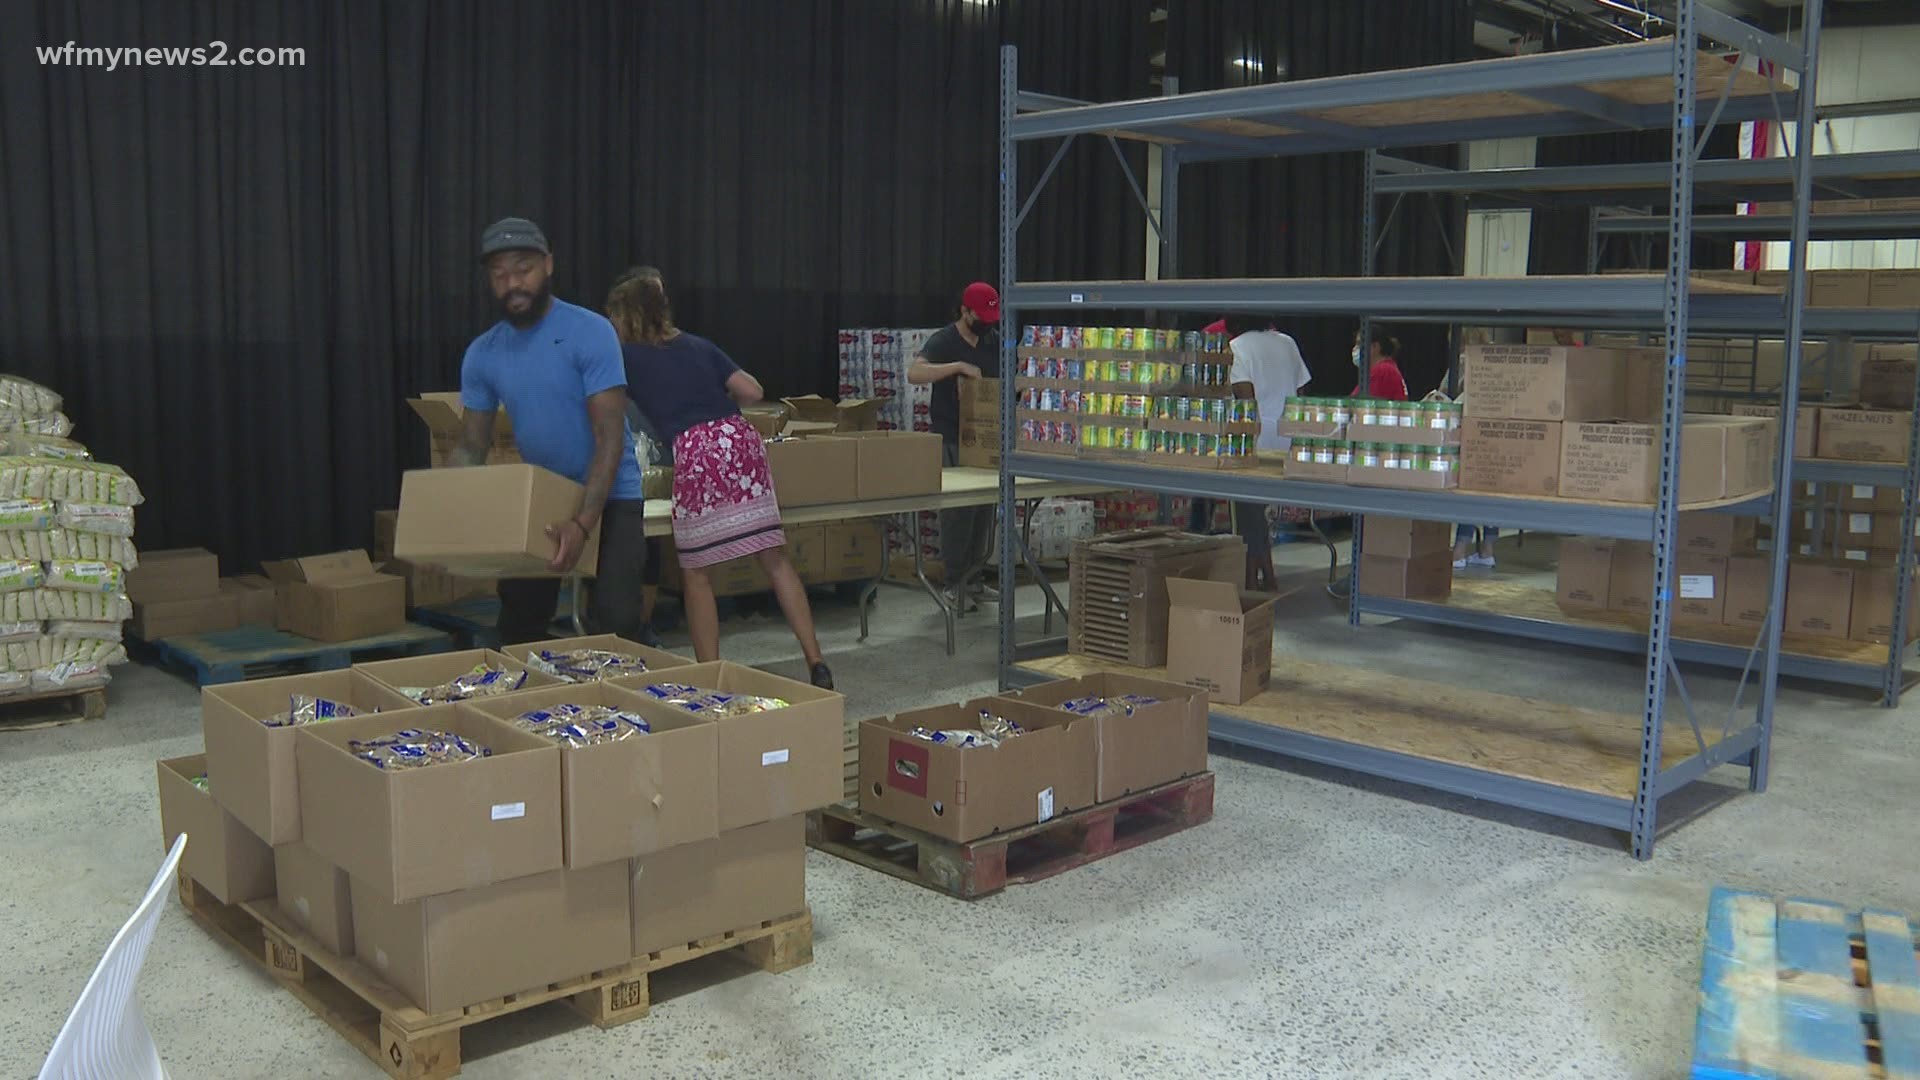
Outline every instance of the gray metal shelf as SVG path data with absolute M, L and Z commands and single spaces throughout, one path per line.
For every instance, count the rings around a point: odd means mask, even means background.
M 1852 484 L 1880 487 L 1906 487 L 1908 475 L 1907 465 L 1900 463 L 1848 461 L 1824 459 L 1798 459 L 1793 462 L 1792 477 L 1795 482 L 1826 482 Z
M 1459 170 L 1384 158 L 1375 185 L 1377 195 L 1421 194 L 1522 195 L 1529 202 L 1667 205 L 1670 195 L 1670 165 L 1665 162 L 1649 162 Z M 1920 150 L 1818 155 L 1811 161 L 1812 183 L 1825 197 L 1865 199 L 1920 195 Z M 1696 163 L 1695 183 L 1722 201 L 1791 202 L 1794 177 L 1794 159 L 1776 157 L 1748 159 L 1707 159 Z M 1815 226 L 1825 214 L 1814 215 Z
M 1920 237 L 1920 211 L 1819 214 L 1811 222 L 1810 240 L 1897 239 Z M 1758 240 L 1785 240 L 1791 238 L 1792 217 L 1773 215 L 1731 215 L 1695 216 L 1694 233 Z M 1602 213 L 1594 219 L 1594 232 L 1603 235 L 1665 234 L 1671 226 L 1667 215 L 1618 214 Z

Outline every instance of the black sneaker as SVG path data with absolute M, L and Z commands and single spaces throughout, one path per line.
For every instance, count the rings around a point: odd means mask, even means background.
M 642 625 L 639 630 L 636 639 L 639 644 L 652 648 L 658 649 L 662 647 L 662 642 L 657 632 L 650 622 Z
M 832 674 L 828 666 L 823 661 L 810 666 L 810 682 L 814 687 L 826 690 L 834 690 Z

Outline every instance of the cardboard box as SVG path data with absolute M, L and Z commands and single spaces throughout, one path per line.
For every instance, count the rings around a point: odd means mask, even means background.
M 1468 374 L 1465 413 L 1468 418 L 1550 421 L 1599 420 L 1623 416 L 1626 390 L 1626 354 L 1619 350 L 1543 345 L 1474 345 L 1465 350 Z
M 1912 309 L 1920 308 L 1920 269 L 1877 269 L 1869 272 L 1868 306 L 1876 308 L 1889 308 Z
M 1429 553 L 1409 559 L 1382 555 L 1366 549 L 1362 554 L 1359 574 L 1361 591 L 1368 595 L 1417 600 L 1443 601 L 1450 597 L 1452 581 L 1452 551 Z
M 1808 306 L 1827 308 L 1865 308 L 1871 305 L 1871 287 L 1870 270 L 1828 269 L 1812 271 L 1809 276 Z
M 207 773 L 204 754 L 161 760 L 156 763 L 163 850 L 170 848 L 176 837 L 185 832 L 190 838 L 182 857 L 181 869 L 222 903 L 234 904 L 275 895 L 273 850 L 217 804 L 212 794 L 193 785 L 192 780 Z
M 1094 716 L 1098 754 L 1095 801 L 1104 802 L 1207 770 L 1208 696 L 1197 688 L 1114 673 L 1104 673 L 1038 685 L 1020 692 L 1023 699 L 1052 708 L 1086 697 L 1110 698 L 1129 694 L 1156 700 L 1156 704 L 1135 707 L 1130 714 Z
M 1610 610 L 1641 614 L 1650 614 L 1653 582 L 1651 544 L 1640 541 L 1615 540 L 1613 544 L 1610 569 L 1607 606 Z
M 528 671 L 524 663 L 509 654 L 489 649 L 472 649 L 446 653 L 430 654 L 357 664 L 353 668 L 389 689 L 405 695 L 407 690 L 441 686 L 481 665 L 517 672 Z M 518 692 L 560 685 L 560 681 L 537 671 L 530 671 Z M 522 647 L 514 645 L 516 653 Z
M 1801 405 L 1796 408 L 1795 443 L 1795 459 L 1813 458 L 1817 448 L 1818 420 L 1820 407 L 1815 405 Z M 1780 406 L 1736 402 L 1730 405 L 1730 415 L 1770 418 L 1777 422 L 1780 412 Z
M 559 869 L 562 861 L 561 750 L 552 742 L 472 710 L 446 704 L 421 710 L 347 718 L 296 728 L 295 747 L 302 841 L 320 856 L 347 870 L 353 877 L 356 903 L 365 885 L 376 895 L 403 902 Z M 394 771 L 379 768 L 349 752 L 348 743 L 408 728 L 455 733 L 489 749 L 491 756 L 461 763 Z M 356 933 L 366 931 L 356 911 Z
M 1902 410 L 1910 412 L 1914 409 L 1916 364 L 1914 359 L 1870 359 L 1861 364 L 1859 378 L 1859 402 L 1866 406 Z
M 1002 443 L 1002 427 L 995 421 L 980 421 L 962 420 L 959 425 L 958 440 L 958 465 L 965 467 L 998 469 Z
M 453 573 L 481 577 L 556 577 L 548 566 L 558 548 L 544 530 L 577 515 L 584 489 L 570 479 L 532 465 L 512 464 L 459 469 L 413 470 L 404 474 L 395 544 L 396 558 L 444 567 Z M 591 576 L 597 568 L 599 527 L 589 536 L 573 572 Z
M 1674 617 L 1676 621 L 1717 625 L 1722 624 L 1725 610 L 1727 586 L 1728 562 L 1726 557 L 1685 553 L 1675 556 L 1675 596 Z
M 1563 425 L 1559 488 L 1560 496 L 1598 502 L 1652 503 L 1658 496 L 1661 430 L 1654 425 L 1619 423 L 1570 423 Z M 1728 479 L 1726 452 L 1727 423 L 1709 423 L 1690 416 L 1682 426 L 1679 489 L 1681 502 L 1712 500 L 1725 496 Z M 1747 482 L 1743 466 L 1741 483 Z
M 849 438 L 813 437 L 802 439 L 783 439 L 767 443 L 765 448 L 779 505 L 789 507 L 849 502 L 857 500 L 857 476 L 858 446 Z
M 301 844 L 293 843 L 273 848 L 277 904 L 294 923 L 311 934 L 328 950 L 340 957 L 354 956 L 354 946 L 350 882 L 348 875 Z
M 1463 424 L 1460 485 L 1462 489 L 1517 495 L 1555 495 L 1559 492 L 1563 425 L 1555 422 L 1467 418 Z
M 1834 638 L 1846 638 L 1851 628 L 1851 608 L 1854 591 L 1855 568 L 1829 563 L 1797 560 L 1789 564 L 1784 633 Z
M 1167 669 L 1170 680 L 1208 690 L 1211 701 L 1240 704 L 1266 689 L 1271 677 L 1274 594 L 1242 591 L 1238 582 L 1169 577 L 1166 581 L 1169 599 Z
M 238 624 L 271 626 L 276 618 L 278 590 L 274 583 L 264 575 L 241 575 L 221 579 L 221 593 L 236 603 Z
M 187 548 L 140 552 L 139 564 L 125 574 L 125 591 L 134 604 L 147 604 L 212 597 L 219 592 L 218 557 L 202 548 Z
M 560 746 L 561 801 L 565 868 L 577 870 L 607 862 L 628 859 L 676 845 L 710 839 L 718 834 L 717 727 L 712 719 L 678 710 L 648 712 L 651 734 L 584 747 Z M 640 694 L 604 681 L 548 688 L 495 699 L 483 699 L 460 706 L 508 722 L 521 715 L 559 705 L 605 705 L 638 714 Z
M 460 402 L 460 391 L 426 393 L 407 400 L 408 405 L 428 426 L 430 438 L 430 458 L 433 468 L 447 467 L 464 436 L 464 409 Z M 494 465 L 517 463 L 521 460 L 506 408 L 497 409 L 493 428 L 492 443 L 485 464 Z
M 822 546 L 822 580 L 828 582 L 876 580 L 884 574 L 886 565 L 885 532 L 881 522 L 873 518 L 828 525 L 824 527 Z
M 1823 458 L 1901 463 L 1906 460 L 1910 439 L 1913 414 L 1909 412 L 1856 408 L 1823 407 L 1820 412 L 1817 456 Z
M 1758 630 L 1763 629 L 1768 612 L 1772 566 L 1770 556 L 1756 555 L 1733 555 L 1727 559 L 1726 597 L 1723 610 L 1723 625 Z
M 1364 520 L 1363 550 L 1365 554 L 1404 559 L 1441 552 L 1452 553 L 1455 527 L 1450 523 L 1367 515 Z
M 734 663 L 724 661 L 674 668 L 660 677 L 636 676 L 611 682 L 639 692 L 635 706 L 649 719 L 686 715 L 682 709 L 647 697 L 646 686 L 661 682 L 689 685 L 706 690 L 774 697 L 788 702 L 788 707 L 759 713 L 718 717 L 719 830 L 727 831 L 816 809 L 838 802 L 843 797 L 844 697 L 837 693 Z
M 1751 552 L 1756 536 L 1756 518 L 1706 511 L 1680 513 L 1678 520 L 1678 529 L 1675 540 L 1676 553 L 1704 556 L 1726 556 Z
M 630 876 L 632 950 L 637 958 L 805 911 L 805 815 L 797 815 L 723 833 L 711 840 L 667 849 L 633 861 Z
M 775 439 L 785 431 L 789 418 L 789 411 L 785 404 L 757 404 L 742 408 L 741 413 L 763 438 L 769 440 Z
M 1848 637 L 1852 640 L 1885 644 L 1891 643 L 1893 632 L 1893 601 L 1898 581 L 1898 568 L 1880 567 L 1861 567 L 1855 569 Z M 1915 605 L 1910 602 L 1904 641 L 1910 643 L 1920 636 L 1920 619 L 1915 618 Z M 1909 598 L 1915 597 L 1915 588 L 1920 588 L 1920 577 L 1909 576 Z
M 210 596 L 186 599 L 138 603 L 134 605 L 134 615 L 129 630 L 132 637 L 146 642 L 234 628 L 241 624 L 239 596 L 226 592 L 217 592 Z
M 1564 611 L 1578 613 L 1606 610 L 1609 606 L 1613 549 L 1613 540 L 1582 537 L 1562 537 L 1559 546 L 1556 597 L 1557 606 Z
M 344 641 L 373 636 L 396 629 L 406 623 L 406 584 L 401 578 L 376 572 L 364 551 L 354 550 L 264 563 L 262 568 L 277 587 L 275 627 L 319 641 Z
M 579 871 L 550 871 L 406 902 L 392 902 L 367 881 L 354 879 L 351 896 L 357 956 L 380 976 L 406 993 L 422 1010 L 438 1013 L 621 966 L 630 960 L 632 933 L 628 863 L 611 863 Z
M 902 713 L 890 719 L 867 720 L 860 725 L 860 809 L 958 843 L 1043 821 L 1096 802 L 1098 749 L 1097 723 L 1091 718 L 1076 716 L 1018 698 L 994 697 Z M 979 729 L 981 711 L 986 708 L 1020 725 L 1025 733 L 993 747 L 936 743 L 907 734 L 912 729 Z
M 1831 534 L 1842 549 L 1867 549 L 1886 552 L 1898 552 L 1902 546 L 1901 530 L 1902 516 L 1899 511 L 1885 512 L 1839 511 L 1832 520 L 1833 530 Z M 1910 536 L 1907 540 L 1907 546 L 1920 546 L 1914 543 L 1915 538 Z M 1920 521 L 1915 526 L 1920 529 Z
M 846 437 L 855 440 L 857 451 L 857 495 L 860 500 L 897 498 L 940 493 L 942 489 L 942 444 L 939 436 L 931 433 L 895 431 L 851 433 Z
M 511 645 L 511 655 L 525 662 L 543 651 L 562 652 L 587 649 L 608 651 L 641 658 L 651 672 L 692 665 L 696 662 L 691 658 L 654 648 L 611 634 L 598 634 Z M 562 682 L 570 681 L 560 676 Z
M 880 402 L 876 400 L 852 398 L 834 402 L 818 395 L 782 398 L 791 411 L 791 421 L 830 424 L 830 430 L 843 432 L 875 430 Z
M 392 560 L 394 553 L 394 545 L 397 533 L 398 509 L 376 511 L 373 516 L 373 537 L 372 554 L 375 561 L 383 563 Z
M 395 559 L 382 566 L 382 572 L 403 579 L 406 583 L 407 609 L 448 605 L 470 598 L 494 595 L 496 591 L 495 579 L 469 577 L 452 574 L 444 567 Z
M 281 845 L 299 841 L 302 833 L 294 748 L 297 726 L 268 726 L 261 721 L 288 713 L 293 695 L 305 695 L 343 704 L 361 713 L 407 711 L 418 707 L 410 700 L 358 670 L 336 670 L 208 686 L 202 689 L 202 720 L 208 773 L 222 805 L 268 844 Z
M 1839 508 L 1846 512 L 1889 513 L 1898 514 L 1903 508 L 1903 495 L 1900 488 L 1853 484 L 1849 485 L 1838 485 Z

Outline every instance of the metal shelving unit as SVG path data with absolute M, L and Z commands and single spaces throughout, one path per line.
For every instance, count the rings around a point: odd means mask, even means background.
M 1722 41 L 1815 82 L 1821 0 L 1808 0 L 1805 37 L 1790 45 L 1694 0 L 1677 0 L 1671 41 L 1262 85 L 1105 104 L 1078 103 L 1019 91 L 1015 50 L 1002 49 L 1000 112 L 1000 271 L 1003 314 L 1002 370 L 1013 371 L 1020 314 L 1038 310 L 1250 311 L 1511 325 L 1540 324 L 1661 330 L 1672 343 L 1703 327 L 1777 328 L 1788 341 L 1784 414 L 1795 408 L 1805 299 L 1813 97 L 1723 65 L 1703 69 L 1697 40 Z M 1719 122 L 1768 117 L 1785 107 L 1799 118 L 1791 179 L 1795 252 L 1786 297 L 1733 293 L 1691 280 L 1687 243 L 1671 243 L 1678 254 L 1664 276 L 1477 281 L 1459 278 L 1018 282 L 1015 236 L 1039 188 L 1019 200 L 1018 145 L 1042 139 L 1152 139 L 1163 147 L 1163 204 L 1157 220 L 1131 184 L 1163 245 L 1162 272 L 1171 276 L 1180 171 L 1202 161 L 1366 151 L 1362 267 L 1372 271 L 1375 156 L 1379 150 L 1501 137 L 1665 128 L 1672 131 L 1672 155 L 1657 185 L 1667 188 L 1670 242 L 1691 235 L 1699 133 Z M 1215 473 L 1017 453 L 1013 379 L 1003 380 L 1002 516 L 1010 521 L 1016 475 L 1068 478 L 1162 492 L 1212 495 L 1395 515 L 1496 523 L 1652 540 L 1655 597 L 1646 640 L 1645 696 L 1631 787 L 1600 793 L 1519 777 L 1473 763 L 1375 746 L 1248 719 L 1245 709 L 1216 707 L 1211 731 L 1215 738 L 1623 830 L 1637 858 L 1652 856 L 1660 797 L 1729 762 L 1746 766 L 1750 790 L 1764 791 L 1780 656 L 1778 604 L 1749 660 L 1759 680 L 1752 719 L 1731 717 L 1709 745 L 1682 684 L 1671 639 L 1680 424 L 1669 424 L 1662 440 L 1658 503 L 1640 508 L 1289 481 L 1271 472 Z M 1000 682 L 1008 686 L 1033 677 L 1015 665 L 1035 652 L 1015 641 L 1016 606 L 1010 598 L 1000 607 Z M 1698 750 L 1671 760 L 1665 729 L 1670 682 L 1677 689 Z M 1684 353 L 1671 348 L 1664 390 L 1665 416 L 1684 413 Z M 1786 535 L 1789 499 L 1772 498 L 1737 509 L 1770 511 L 1779 535 Z M 1794 424 L 1780 425 L 1779 460 L 1793 459 Z M 1784 595 L 1785 550 L 1773 565 L 1773 596 Z M 1016 558 L 1011 533 L 1002 529 L 1002 564 Z M 1775 491 L 1788 489 L 1784 466 Z
M 1375 195 L 1382 198 L 1445 194 L 1490 200 L 1492 205 L 1591 205 L 1588 266 L 1597 266 L 1599 241 L 1609 235 L 1638 236 L 1671 233 L 1674 216 L 1663 212 L 1669 193 L 1656 183 L 1665 166 L 1656 163 L 1454 171 L 1392 158 L 1376 162 Z M 1646 636 L 1615 628 L 1497 613 L 1449 604 L 1358 595 L 1357 613 L 1400 618 L 1585 647 L 1638 653 L 1646 647 Z M 1835 201 L 1920 197 L 1920 150 L 1818 156 L 1811 160 L 1812 182 Z M 1830 374 L 1856 342 L 1920 342 L 1920 313 L 1910 310 L 1813 308 L 1803 312 L 1803 334 L 1830 342 L 1824 361 Z M 1805 653 L 1784 652 L 1780 671 L 1793 677 L 1880 690 L 1884 706 L 1895 707 L 1906 684 L 1905 668 L 1916 649 L 1896 640 L 1878 664 Z M 1912 510 L 1920 484 L 1920 462 L 1911 448 L 1906 464 L 1799 459 L 1792 462 L 1792 483 L 1837 483 L 1900 488 L 1907 511 L 1906 535 L 1912 535 Z M 1700 161 L 1695 183 L 1734 201 L 1786 201 L 1792 160 L 1782 158 Z M 1920 211 L 1842 211 L 1810 215 L 1809 239 L 1892 239 L 1920 237 Z M 1780 215 L 1695 216 L 1692 232 L 1752 240 L 1791 239 L 1794 218 Z M 1678 640 L 1673 647 L 1678 659 L 1743 670 L 1751 660 L 1747 650 L 1710 642 Z M 1893 625 L 1901 626 L 1913 601 L 1907 585 L 1917 557 L 1910 548 L 1898 557 Z M 1752 332 L 1755 323 L 1742 324 L 1697 310 L 1691 329 Z M 1690 393 L 1719 397 L 1762 398 L 1750 385 L 1749 391 L 1693 389 Z

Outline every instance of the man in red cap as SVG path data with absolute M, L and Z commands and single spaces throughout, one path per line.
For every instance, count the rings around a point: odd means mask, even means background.
M 959 380 L 1000 376 L 998 324 L 1000 319 L 1000 300 L 996 289 L 988 283 L 975 281 L 964 288 L 956 321 L 929 336 L 906 374 L 912 384 L 931 384 L 931 427 L 943 440 L 945 465 L 958 465 L 959 425 Z M 975 579 L 983 569 L 992 532 L 994 508 L 978 507 L 941 511 L 942 555 L 952 600 L 958 605 L 985 597 L 988 590 Z

